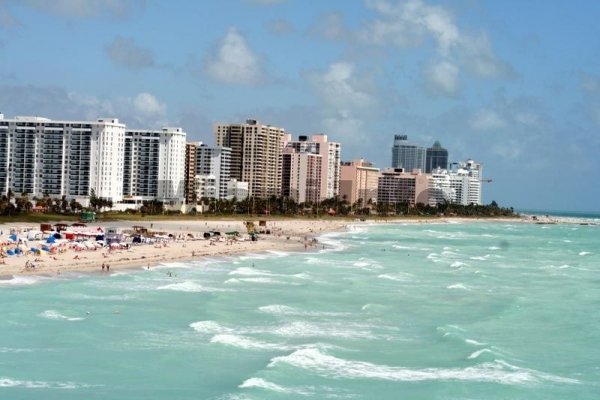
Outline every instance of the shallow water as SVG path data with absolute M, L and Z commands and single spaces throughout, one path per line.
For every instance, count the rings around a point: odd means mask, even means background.
M 193 262 L 167 264 L 157 268 L 110 274 L 44 279 L 21 278 L 0 282 L 0 296 L 5 312 L 0 324 L 0 399 L 304 399 L 419 399 L 595 399 L 600 391 L 600 252 L 600 228 L 595 226 L 492 223 L 430 224 L 362 226 L 346 233 L 325 235 L 326 251 L 291 254 L 275 252 Z

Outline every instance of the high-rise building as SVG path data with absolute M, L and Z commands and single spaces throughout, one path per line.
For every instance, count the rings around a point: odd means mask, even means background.
M 426 149 L 420 146 L 409 144 L 407 135 L 394 135 L 394 143 L 392 149 L 392 168 L 402 168 L 406 171 L 411 171 L 415 169 L 425 170 Z
M 185 173 L 185 180 L 184 187 L 185 199 L 187 204 L 191 204 L 197 202 L 198 198 L 197 198 L 195 190 L 196 182 L 195 180 L 196 176 L 196 155 L 197 143 L 186 143 Z
M 372 163 L 360 159 L 349 162 L 342 162 L 340 173 L 340 196 L 352 204 L 356 202 L 360 199 L 363 205 L 373 202 L 377 202 L 378 179 L 380 174 L 379 168 L 374 167 Z
M 205 196 L 218 199 L 224 199 L 227 195 L 228 184 L 231 178 L 230 172 L 231 160 L 231 149 L 227 147 L 209 146 L 203 143 L 199 143 L 196 150 L 196 175 L 213 176 L 215 180 L 216 191 L 214 196 Z
M 429 204 L 434 205 L 440 204 L 446 202 L 464 205 L 468 205 L 473 204 L 478 205 L 482 205 L 481 194 L 481 187 L 482 165 L 471 160 L 464 162 L 453 164 L 453 169 L 449 170 L 443 170 L 439 169 L 432 171 L 430 183 Z
M 282 158 L 282 196 L 289 197 L 298 203 L 303 203 L 308 202 L 315 203 L 321 200 L 322 155 L 305 151 L 301 152 L 296 151 L 293 147 L 287 147 L 283 149 Z
M 164 128 L 160 130 L 133 130 L 127 129 L 125 135 L 124 152 L 123 188 L 124 204 L 140 204 L 144 201 L 153 200 L 158 200 L 171 205 L 182 203 L 185 197 L 184 191 L 185 173 L 186 133 L 180 128 Z
M 247 120 L 245 124 L 217 124 L 214 128 L 217 145 L 231 148 L 231 165 L 230 169 L 231 177 L 240 181 L 249 182 L 249 196 L 264 198 L 274 195 L 279 197 L 281 190 L 281 161 L 282 139 L 285 133 L 284 129 L 262 124 L 255 120 Z
M 426 149 L 426 163 L 425 172 L 430 173 L 437 169 L 448 169 L 448 150 L 442 147 L 439 141 L 435 141 L 432 147 Z
M 89 204 L 89 197 L 93 189 L 96 196 L 115 202 L 121 201 L 123 193 L 123 183 L 125 125 L 113 118 L 90 121 L 60 121 L 37 117 L 16 117 L 12 119 L 5 119 L 0 113 L 0 193 L 7 194 L 9 189 L 16 194 L 26 193 L 32 196 L 41 197 L 45 195 L 75 199 L 84 205 Z
M 378 183 L 378 189 L 377 202 L 383 204 L 394 204 L 405 203 L 413 206 L 418 203 L 428 204 L 429 199 L 428 194 L 429 182 L 430 176 L 420 172 L 405 172 L 401 169 L 386 168 L 380 175 Z
M 298 141 L 291 141 L 291 135 L 287 134 L 284 137 L 284 146 L 293 148 L 298 152 L 307 152 L 320 155 L 322 160 L 321 171 L 321 177 L 320 200 L 331 198 L 339 195 L 340 165 L 341 147 L 340 143 L 334 142 L 330 142 L 327 135 L 323 134 L 313 134 L 309 142 L 308 136 L 299 136 Z

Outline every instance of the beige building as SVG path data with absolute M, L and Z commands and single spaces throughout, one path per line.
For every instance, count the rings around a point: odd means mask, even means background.
M 379 204 L 394 204 L 405 203 L 413 206 L 418 203 L 428 204 L 429 200 L 429 183 L 432 176 L 422 173 L 420 170 L 416 169 L 411 172 L 404 172 L 403 169 L 386 168 L 380 175 L 378 183 L 378 191 L 377 200 Z
M 297 152 L 293 147 L 287 147 L 283 149 L 282 160 L 282 196 L 291 198 L 298 203 L 303 203 L 308 202 L 315 203 L 321 200 L 322 156 L 308 152 Z
M 281 192 L 281 162 L 282 138 L 285 133 L 284 129 L 262 124 L 255 120 L 248 120 L 243 124 L 216 124 L 214 129 L 217 145 L 231 148 L 230 177 L 239 181 L 248 182 L 250 196 L 264 198 L 274 195 L 279 196 Z
M 321 155 L 320 200 L 331 198 L 339 195 L 340 169 L 341 144 L 337 142 L 332 142 L 328 140 L 328 136 L 324 134 L 316 134 L 312 135 L 309 142 L 308 136 L 299 136 L 298 141 L 293 141 L 290 134 L 284 135 L 284 147 L 290 147 L 294 149 L 299 153 L 305 152 Z
M 369 204 L 369 200 L 376 203 L 377 199 L 378 181 L 380 173 L 379 168 L 374 167 L 372 163 L 360 159 L 349 162 L 342 162 L 340 170 L 340 196 L 352 204 L 361 199 L 363 205 Z

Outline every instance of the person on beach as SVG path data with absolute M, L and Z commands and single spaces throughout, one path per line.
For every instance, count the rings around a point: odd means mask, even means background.
M 102 263 L 101 268 L 103 272 L 105 269 L 105 263 Z
M 108 264 L 106 264 L 106 271 L 108 272 L 110 268 L 110 265 Z

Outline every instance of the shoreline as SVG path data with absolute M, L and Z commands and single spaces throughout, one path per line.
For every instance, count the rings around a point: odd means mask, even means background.
M 47 255 L 38 258 L 36 269 L 25 270 L 24 264 L 37 258 L 33 255 L 7 257 L 4 264 L 0 264 L 0 283 L 20 277 L 42 277 L 49 278 L 71 273 L 102 273 L 101 264 L 110 264 L 109 272 L 157 266 L 163 263 L 200 260 L 211 257 L 221 257 L 281 250 L 291 252 L 311 251 L 321 244 L 312 241 L 318 237 L 327 233 L 348 231 L 349 226 L 400 224 L 422 224 L 480 222 L 509 222 L 539 224 L 574 223 L 570 221 L 563 221 L 541 217 L 534 219 L 530 216 L 515 217 L 474 218 L 454 217 L 391 219 L 348 220 L 310 219 L 277 220 L 267 221 L 272 234 L 261 234 L 258 241 L 212 241 L 201 238 L 203 233 L 211 229 L 223 231 L 234 230 L 245 232 L 243 221 L 225 220 L 195 221 L 167 220 L 146 221 L 142 224 L 157 231 L 172 232 L 186 239 L 174 240 L 163 246 L 158 246 L 147 244 L 135 245 L 128 248 L 109 252 L 105 249 L 76 252 L 72 251 L 57 255 L 53 258 Z M 132 221 L 115 221 L 108 223 L 90 224 L 91 226 L 112 227 L 123 229 L 130 229 L 140 222 Z M 35 226 L 30 223 L 11 223 L 10 226 Z M 7 231 L 9 224 L 1 224 L 0 230 Z

